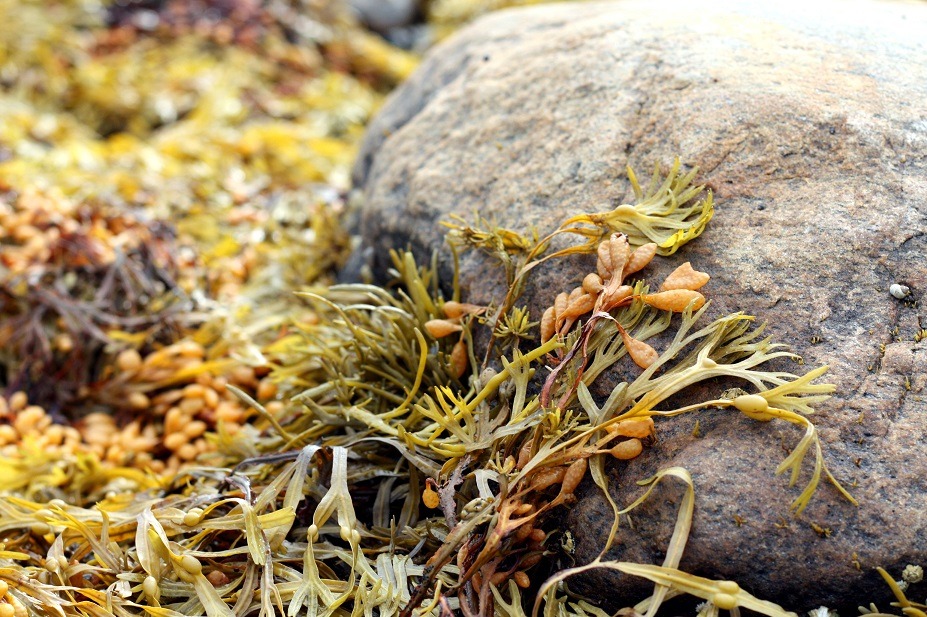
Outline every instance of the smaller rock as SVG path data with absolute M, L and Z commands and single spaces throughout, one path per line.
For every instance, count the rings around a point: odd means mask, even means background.
M 401 27 L 411 25 L 417 13 L 417 6 L 415 0 L 348 0 L 348 4 L 356 13 L 360 21 L 373 30 L 382 33 Z

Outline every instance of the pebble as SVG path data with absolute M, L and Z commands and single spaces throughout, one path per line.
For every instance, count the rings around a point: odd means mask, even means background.
M 348 4 L 357 14 L 360 20 L 373 30 L 381 32 L 411 24 L 416 14 L 416 2 L 409 0 L 348 0 Z

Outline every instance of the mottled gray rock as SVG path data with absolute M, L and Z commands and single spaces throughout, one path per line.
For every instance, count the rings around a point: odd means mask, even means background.
M 410 81 L 396 92 L 371 126 L 355 171 L 355 183 L 366 191 L 363 236 L 381 257 L 387 247 L 410 245 L 422 255 L 442 244 L 441 219 L 478 212 L 514 228 L 550 230 L 570 214 L 608 209 L 630 196 L 622 168 L 629 162 L 643 172 L 654 160 L 669 164 L 675 156 L 701 169 L 701 178 L 716 192 L 717 212 L 704 236 L 652 270 L 656 278 L 687 259 L 713 275 L 707 291 L 716 313 L 744 310 L 768 321 L 774 339 L 791 343 L 810 365 L 828 364 L 839 393 L 816 414 L 830 468 L 858 496 L 860 508 L 847 504 L 826 484 L 802 516 L 792 518 L 787 505 L 799 492 L 773 471 L 801 435 L 797 428 L 779 423 L 761 424 L 720 411 L 700 415 L 701 438 L 692 436 L 694 416 L 658 422 L 660 442 L 636 460 L 610 469 L 618 502 L 628 504 L 642 491 L 633 482 L 664 466 L 681 465 L 691 470 L 698 491 L 694 526 L 682 568 L 705 576 L 733 578 L 751 592 L 796 610 L 878 601 L 885 610 L 889 593 L 873 569 L 882 564 L 897 576 L 907 562 L 927 565 L 927 341 L 913 341 L 927 320 L 927 112 L 927 4 L 847 1 L 805 3 L 630 0 L 507 11 L 482 19 L 434 51 Z M 652 563 L 661 561 L 671 530 L 679 491 L 668 486 L 625 527 L 610 557 Z M 589 489 L 569 515 L 578 564 L 597 555 L 612 517 L 606 501 Z M 525 297 L 537 317 L 558 291 L 574 287 L 590 263 L 579 259 L 543 269 Z M 461 283 L 468 301 L 483 303 L 501 296 L 501 279 L 481 255 L 463 258 Z M 612 573 L 598 572 L 571 583 L 576 589 L 618 605 L 639 599 L 642 586 Z M 912 294 L 902 302 L 888 294 L 891 283 L 907 284 Z M 911 588 L 915 601 L 927 597 L 927 582 Z M 811 524 L 831 530 L 824 538 Z
M 412 22 L 417 12 L 417 3 L 413 0 L 348 0 L 347 4 L 356 14 L 360 20 L 370 28 L 380 32 L 386 32 L 394 28 L 406 26 Z

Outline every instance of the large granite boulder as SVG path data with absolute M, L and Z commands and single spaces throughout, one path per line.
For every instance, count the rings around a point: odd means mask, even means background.
M 802 516 L 792 517 L 788 505 L 799 491 L 773 472 L 801 432 L 791 425 L 758 423 L 720 411 L 700 415 L 700 437 L 693 436 L 694 416 L 658 422 L 659 443 L 636 460 L 611 469 L 617 501 L 628 504 L 643 491 L 632 482 L 670 464 L 687 467 L 695 478 L 697 503 L 693 532 L 681 567 L 694 573 L 737 580 L 750 592 L 800 611 L 824 605 L 841 608 L 875 600 L 885 611 L 890 593 L 873 569 L 881 564 L 897 577 L 908 562 L 927 566 L 927 342 L 918 335 L 927 322 L 927 92 L 927 4 L 845 0 L 808 3 L 668 0 L 629 0 L 506 11 L 484 18 L 435 50 L 409 82 L 395 92 L 371 126 L 355 170 L 355 183 L 366 192 L 361 232 L 377 259 L 390 247 L 408 246 L 425 255 L 442 243 L 441 219 L 475 212 L 516 228 L 552 229 L 570 214 L 607 210 L 630 197 L 623 170 L 627 162 L 643 171 L 656 160 L 668 164 L 676 156 L 697 167 L 717 198 L 716 215 L 703 236 L 654 269 L 654 279 L 687 259 L 713 275 L 708 290 L 716 313 L 743 310 L 768 321 L 774 339 L 787 342 L 812 365 L 828 364 L 838 391 L 816 414 L 830 468 L 859 498 L 858 509 L 825 484 Z M 679 491 L 668 485 L 625 526 L 609 557 L 659 564 L 671 532 Z M 565 522 L 575 538 L 577 564 L 597 556 L 611 522 L 610 508 L 597 490 L 588 489 Z M 541 271 L 525 297 L 537 318 L 556 292 L 574 287 L 590 263 L 569 260 Z M 617 606 L 640 598 L 641 583 L 601 570 L 571 581 L 572 588 Z M 499 300 L 503 282 L 480 254 L 463 258 L 461 284 L 469 302 Z M 892 283 L 906 284 L 913 293 L 903 302 L 888 294 Z M 924 600 L 927 582 L 911 587 L 912 599 Z

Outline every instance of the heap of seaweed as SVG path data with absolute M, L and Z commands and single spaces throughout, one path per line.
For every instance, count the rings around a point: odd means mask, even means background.
M 238 387 L 276 412 L 284 407 L 259 348 L 278 334 L 254 337 L 241 323 L 281 324 L 301 311 L 289 290 L 328 281 L 350 248 L 351 240 L 340 228 L 350 164 L 364 125 L 383 94 L 416 65 L 414 56 L 388 45 L 352 21 L 344 4 L 222 2 L 97 2 L 93 0 L 0 1 L 0 111 L 0 427 L 0 450 L 6 467 L 36 472 L 0 479 L 4 488 L 46 485 L 42 492 L 70 491 L 74 456 L 85 456 L 99 465 L 165 473 L 216 450 L 206 433 L 238 431 L 254 412 L 225 385 Z
M 34 403 L 40 403 L 55 416 L 62 417 L 62 412 L 72 407 L 80 392 L 99 379 L 107 348 L 113 341 L 108 332 L 141 333 L 153 344 L 162 344 L 175 338 L 178 332 L 197 323 L 196 305 L 180 285 L 181 271 L 173 249 L 173 232 L 163 224 L 148 224 L 128 213 L 117 213 L 87 204 L 58 211 L 63 202 L 27 192 L 12 199 L 9 215 L 31 212 L 34 225 L 20 223 L 13 227 L 19 246 L 7 247 L 2 259 L 10 275 L 0 282 L 0 365 L 7 369 L 6 384 L 13 391 L 27 392 Z M 7 200 L 0 197 L 0 205 L 7 205 Z
M 575 216 L 553 234 L 577 234 L 587 241 L 559 253 L 546 253 L 549 238 L 531 239 L 513 231 L 452 224 L 451 237 L 457 242 L 493 252 L 511 266 L 510 294 L 497 306 L 476 306 L 441 296 L 434 268 L 419 266 L 409 253 L 394 253 L 395 286 L 337 285 L 300 292 L 315 319 L 291 322 L 260 350 L 289 407 L 274 414 L 239 388 L 228 387 L 254 410 L 255 418 L 234 434 L 222 429 L 207 436 L 215 445 L 210 466 L 183 466 L 170 476 L 90 471 L 78 499 L 7 497 L 2 503 L 1 577 L 10 614 L 244 614 L 519 615 L 538 613 L 582 616 L 606 614 L 569 594 L 561 580 L 590 567 L 608 567 L 655 582 L 655 592 L 632 609 L 652 616 L 666 598 L 686 592 L 708 601 L 706 615 L 746 608 L 777 617 L 790 613 L 743 590 L 734 581 L 714 581 L 680 572 L 678 566 L 692 521 L 695 488 L 686 469 L 668 468 L 643 482 L 651 487 L 674 478 L 687 486 L 664 562 L 658 565 L 598 561 L 546 577 L 538 563 L 558 548 L 551 545 L 561 511 L 585 477 L 607 489 L 605 463 L 643 455 L 660 417 L 723 407 L 760 421 L 782 420 L 802 426 L 805 434 L 779 468 L 794 484 L 806 455 L 813 451 L 813 474 L 792 505 L 801 512 L 824 476 L 852 501 L 825 467 L 817 434 L 807 415 L 834 387 L 814 382 L 827 367 L 797 375 L 763 368 L 769 360 L 790 354 L 763 336 L 749 315 L 733 314 L 706 322 L 702 288 L 709 276 L 684 264 L 654 292 L 639 274 L 658 252 L 671 253 L 701 232 L 713 212 L 710 195 L 704 199 L 676 164 L 663 180 L 657 171 L 646 190 L 631 176 L 638 201 L 605 214 Z M 554 298 L 540 325 L 516 305 L 519 287 L 541 261 L 595 251 L 599 264 L 575 291 Z M 663 406 L 672 396 L 701 381 L 720 377 L 752 391 L 675 408 Z M 594 401 L 589 385 L 610 366 L 630 362 L 638 366 L 635 379 L 618 384 L 604 403 Z M 490 355 L 477 360 L 472 336 L 477 328 L 489 328 L 496 343 Z M 623 508 L 612 502 L 616 518 L 604 550 L 622 533 L 617 520 L 648 497 Z M 645 341 L 670 328 L 676 333 L 660 353 Z M 921 607 L 907 602 L 905 611 L 916 616 Z

